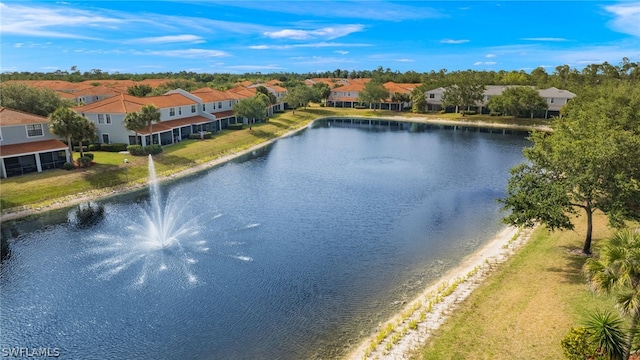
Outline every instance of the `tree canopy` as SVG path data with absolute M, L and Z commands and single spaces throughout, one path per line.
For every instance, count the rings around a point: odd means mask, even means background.
M 43 116 L 48 116 L 60 107 L 69 107 L 74 104 L 69 100 L 63 100 L 55 91 L 44 88 L 39 88 L 17 83 L 11 83 L 9 84 L 0 84 L 0 93 L 2 96 L 2 106 L 15 110 Z
M 267 119 L 268 115 L 266 104 L 264 99 L 258 96 L 242 99 L 233 105 L 232 108 L 233 111 L 238 118 L 247 118 L 250 123 L 254 119 L 259 120 L 263 120 Z
M 284 96 L 283 101 L 287 103 L 293 110 L 293 113 L 295 113 L 295 109 L 301 106 L 306 107 L 312 99 L 313 94 L 311 89 L 305 85 L 300 84 L 290 88 L 289 87 L 286 95 Z
M 89 120 L 67 107 L 60 107 L 53 112 L 49 117 L 49 127 L 52 134 L 65 138 L 69 147 L 70 161 L 73 162 L 73 140 L 85 137 L 87 128 L 86 123 Z
M 380 81 L 375 80 L 371 80 L 365 84 L 364 88 L 359 94 L 358 100 L 363 103 L 367 103 L 373 106 L 374 111 L 379 104 L 389 97 L 389 92 L 383 85 Z
M 497 95 L 490 98 L 487 105 L 490 110 L 505 115 L 510 115 L 515 118 L 523 114 L 533 117 L 534 114 L 546 110 L 548 107 L 546 100 L 539 95 L 538 91 L 533 88 L 524 86 L 515 86 L 506 88 L 501 95 Z
M 573 229 L 573 225 L 568 215 L 581 208 L 587 215 L 587 228 L 583 251 L 587 254 L 591 252 L 592 214 L 597 208 L 608 215 L 611 225 L 622 226 L 623 220 L 640 218 L 640 132 L 640 88 L 629 83 L 605 86 L 575 99 L 567 105 L 566 116 L 553 122 L 553 133 L 534 132 L 531 137 L 534 146 L 523 151 L 527 162 L 513 168 L 507 186 L 507 196 L 500 200 L 506 210 L 511 213 L 503 219 L 509 224 L 531 226 L 536 222 L 544 223 L 552 229 Z
M 478 82 L 467 79 L 446 88 L 445 92 L 443 93 L 442 100 L 443 107 L 455 107 L 457 113 L 460 107 L 466 107 L 468 111 L 469 108 L 477 105 L 475 104 L 483 99 L 484 95 L 485 86 Z

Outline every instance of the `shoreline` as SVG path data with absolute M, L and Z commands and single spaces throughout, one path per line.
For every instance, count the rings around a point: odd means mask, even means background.
M 334 118 L 356 118 L 369 119 L 376 118 L 397 121 L 430 124 L 462 126 L 520 130 L 527 131 L 537 130 L 542 131 L 552 131 L 548 126 L 533 126 L 510 124 L 489 123 L 481 121 L 475 122 L 470 122 L 438 118 L 396 116 L 371 117 L 367 116 L 322 116 L 310 121 L 305 125 L 287 132 L 279 136 L 254 145 L 249 148 L 228 154 L 215 159 L 175 173 L 161 177 L 158 181 L 163 182 L 191 175 L 222 165 L 231 160 L 269 145 L 280 139 L 294 135 L 312 126 L 316 121 Z M 26 205 L 21 209 L 3 211 L 0 215 L 0 223 L 5 221 L 18 220 L 48 212 L 72 207 L 83 203 L 125 194 L 149 187 L 147 183 L 132 183 L 116 187 L 104 189 L 99 189 L 55 199 L 49 205 L 30 207 Z
M 519 248 L 528 241 L 534 229 L 519 229 L 512 227 L 506 227 L 495 235 L 487 244 L 468 256 L 459 264 L 426 288 L 415 298 L 386 322 L 378 325 L 375 331 L 362 341 L 345 359 L 351 360 L 372 359 L 401 359 L 408 358 L 422 347 L 464 300 L 489 276 L 495 271 L 497 265 L 507 260 Z

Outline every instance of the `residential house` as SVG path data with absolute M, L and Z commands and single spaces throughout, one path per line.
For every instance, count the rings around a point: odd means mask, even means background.
M 225 128 L 230 124 L 235 124 L 237 120 L 232 110 L 233 105 L 239 101 L 242 97 L 242 96 L 231 92 L 218 90 L 207 87 L 191 91 L 191 93 L 200 99 L 202 111 L 212 115 L 221 122 L 221 128 Z
M 190 134 L 205 131 L 215 132 L 221 129 L 221 123 L 214 115 L 202 110 L 202 100 L 197 96 L 180 89 L 176 89 L 160 96 L 146 97 L 138 97 L 122 94 L 74 109 L 96 124 L 99 139 L 99 143 L 118 143 L 150 145 L 151 143 L 165 145 L 171 144 L 189 136 Z M 124 128 L 124 119 L 127 113 L 140 111 L 143 106 L 151 104 L 158 108 L 161 114 L 159 122 L 138 131 L 139 136 L 136 140 L 135 133 Z
M 336 107 L 345 107 L 352 108 L 360 105 L 359 97 L 359 93 L 364 90 L 365 84 L 371 79 L 366 79 L 366 81 L 362 81 L 362 80 L 353 82 L 347 85 L 337 87 L 332 89 L 330 94 L 327 100 L 327 106 Z
M 278 86 L 279 82 L 273 81 L 273 80 L 269 82 L 264 84 L 254 84 L 246 87 L 249 89 L 255 89 L 260 86 L 264 87 L 271 93 L 276 97 L 276 104 L 272 104 L 269 110 L 269 117 L 275 112 L 280 111 L 285 111 L 283 99 L 287 93 L 287 89 L 279 85 Z
M 49 131 L 48 118 L 6 108 L 0 106 L 0 149 L 1 177 L 4 178 L 56 168 L 62 168 L 65 162 L 70 161 L 70 155 L 67 146 Z
M 554 87 L 546 89 L 538 89 L 539 95 L 547 100 L 548 108 L 545 112 L 545 118 L 551 116 L 558 115 L 562 107 L 570 100 L 577 95 L 567 90 L 561 90 Z M 504 90 L 511 87 L 520 85 L 509 85 L 505 86 L 493 85 L 487 85 L 483 94 L 483 100 L 478 102 L 476 106 L 478 113 L 489 113 L 487 106 L 488 101 L 494 96 L 501 95 Z M 439 111 L 443 109 L 442 102 L 442 98 L 446 90 L 445 88 L 442 87 L 430 90 L 425 93 L 426 101 L 426 111 Z

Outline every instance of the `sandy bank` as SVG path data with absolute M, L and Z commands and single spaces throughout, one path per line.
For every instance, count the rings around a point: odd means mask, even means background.
M 511 226 L 501 231 L 486 245 L 468 257 L 458 266 L 450 271 L 437 282 L 426 289 L 399 313 L 386 323 L 379 325 L 375 332 L 364 341 L 346 358 L 350 360 L 373 359 L 405 359 L 425 344 L 429 338 L 444 322 L 448 317 L 495 268 L 497 264 L 505 261 L 513 252 L 530 238 L 533 229 L 519 230 Z

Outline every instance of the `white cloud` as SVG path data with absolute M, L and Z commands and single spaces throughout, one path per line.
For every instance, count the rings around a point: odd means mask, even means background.
M 336 53 L 343 55 L 347 55 L 349 52 L 350 51 L 341 50 L 337 50 L 333 52 Z
M 125 42 L 128 43 L 153 44 L 176 43 L 176 42 L 185 43 L 202 43 L 206 41 L 202 37 L 194 35 L 186 35 L 180 35 L 164 36 L 141 38 L 135 39 Z
M 280 70 L 283 68 L 282 67 L 272 64 L 268 64 L 270 65 L 239 65 L 224 67 L 227 69 L 235 70 L 250 71 L 274 70 Z
M 354 44 L 343 43 L 323 42 L 319 42 L 317 43 L 294 44 L 282 45 L 265 45 L 267 44 L 249 46 L 250 49 L 259 50 L 265 50 L 269 49 L 284 50 L 296 48 L 313 48 L 336 47 L 364 47 L 371 46 L 371 44 L 354 43 Z
M 277 31 L 270 31 L 264 32 L 264 36 L 274 39 L 279 39 L 283 38 L 295 40 L 305 40 L 317 38 L 322 38 L 330 40 L 348 35 L 352 33 L 362 31 L 365 26 L 358 24 L 354 24 L 350 25 L 342 25 L 334 27 L 326 27 L 314 30 L 305 30 L 285 29 Z
M 12 3 L 10 6 L 5 3 L 0 3 L 0 11 L 2 14 L 2 26 L 0 30 L 2 34 L 12 34 L 60 38 L 97 39 L 86 35 L 80 30 L 90 26 L 103 26 L 121 24 L 123 20 L 105 17 L 98 14 L 87 11 L 58 7 L 59 8 L 47 7 L 37 7 L 16 5 Z M 74 27 L 78 29 L 75 33 L 69 30 Z M 50 28 L 58 28 L 61 30 L 53 30 Z
M 489 61 L 483 62 L 479 61 L 472 64 L 475 66 L 486 65 L 494 65 L 498 63 L 493 61 Z
M 404 58 L 402 59 L 395 60 L 398 62 L 407 62 L 405 63 L 415 62 L 415 61 L 411 59 Z
M 635 36 L 640 37 L 640 2 L 633 3 L 624 3 L 604 7 L 609 12 L 616 16 L 609 24 L 609 25 L 613 30 Z
M 488 54 L 484 57 L 489 58 L 494 58 L 497 56 L 494 54 Z
M 137 52 L 134 54 L 141 55 L 166 56 L 169 57 L 194 58 L 199 58 L 222 57 L 229 56 L 229 54 L 223 51 L 216 50 L 200 49 L 187 49 L 185 50 L 177 50 L 155 51 L 151 51 Z
M 550 37 L 535 37 L 533 38 L 523 38 L 520 40 L 531 41 L 551 42 L 561 42 L 568 41 L 568 40 L 564 38 Z
M 23 43 L 15 43 L 14 46 L 14 48 L 21 48 L 23 45 Z
M 469 42 L 471 40 L 465 39 L 461 39 L 457 40 L 451 39 L 444 39 L 439 42 L 446 44 L 461 44 Z

